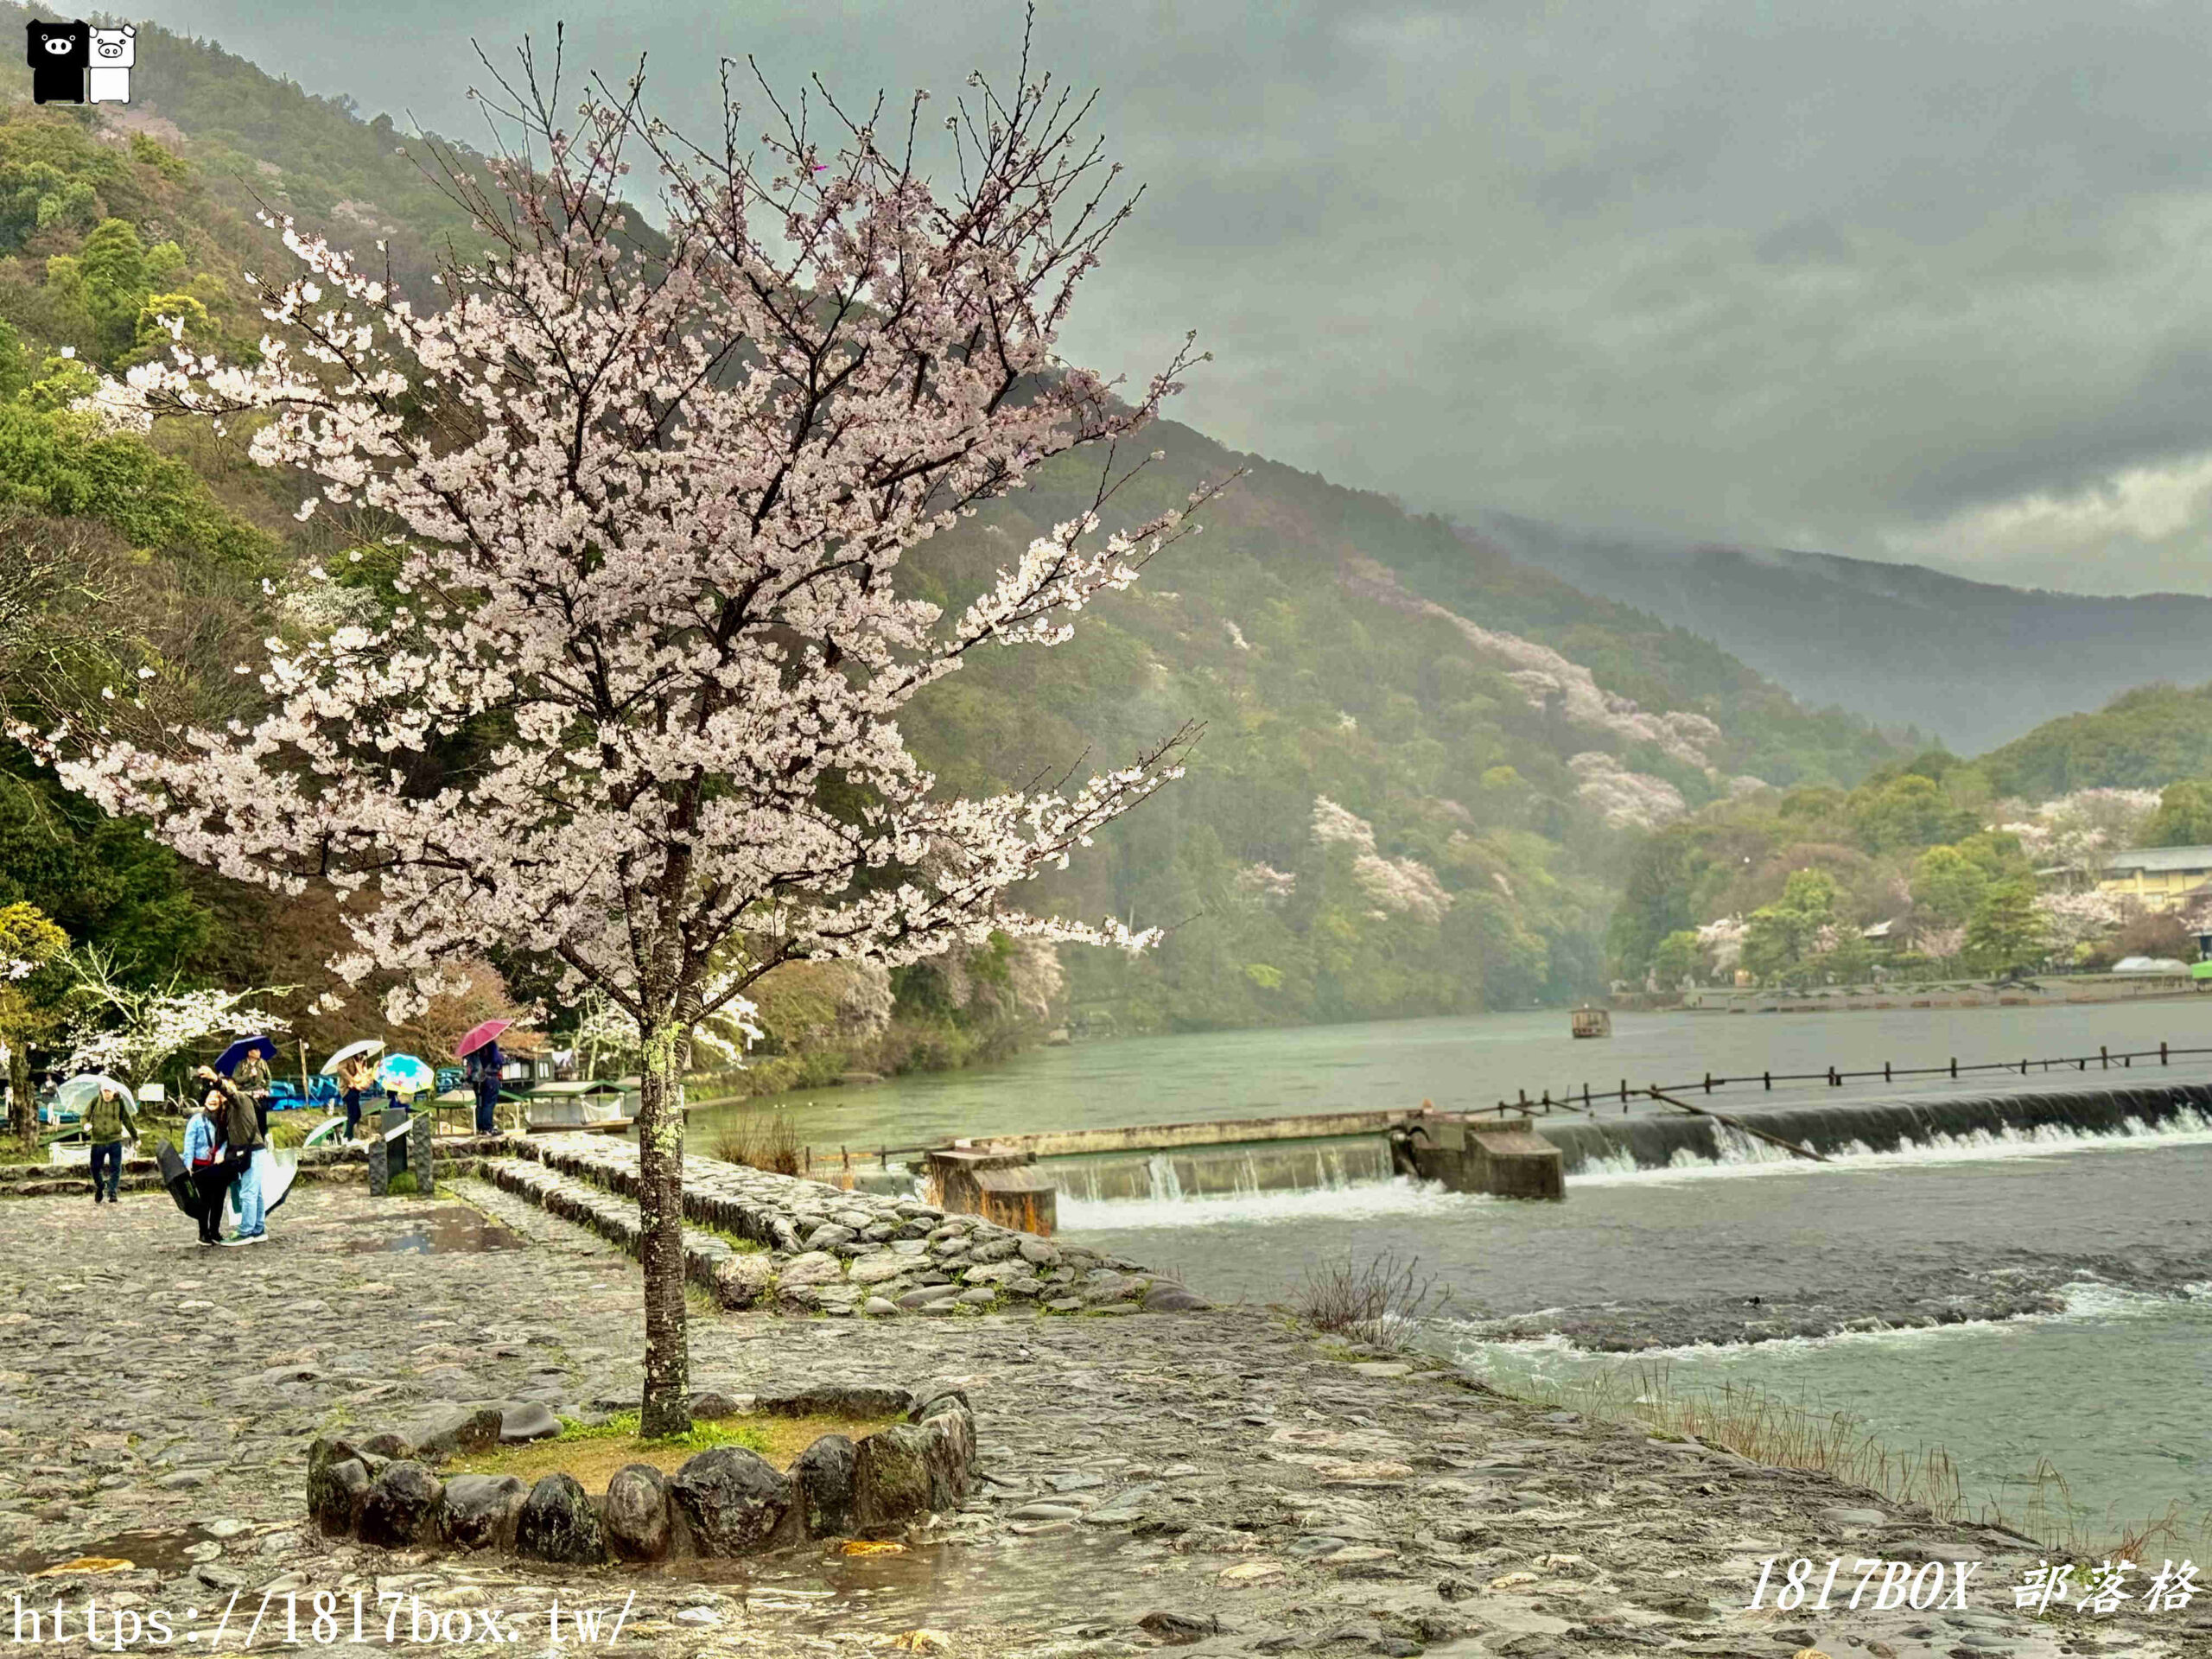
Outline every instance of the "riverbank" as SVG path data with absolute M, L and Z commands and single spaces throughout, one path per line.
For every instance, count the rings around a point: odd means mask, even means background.
M 308 1437 L 356 1423 L 397 1421 L 446 1402 L 531 1400 L 584 1414 L 635 1398 L 642 1315 L 634 1264 L 590 1234 L 474 1183 L 453 1199 L 372 1199 L 357 1185 L 299 1188 L 257 1250 L 200 1251 L 166 1197 L 147 1194 L 97 1211 L 79 1198 L 0 1204 L 0 1254 L 16 1271 L 0 1405 L 0 1595 L 144 1611 L 317 1592 L 416 1593 L 441 1610 L 632 1605 L 620 1647 L 678 1655 L 868 1653 L 893 1645 L 975 1655 L 1129 1655 L 1173 1640 L 1205 1652 L 1556 1656 L 1636 1652 L 1787 1656 L 1806 1647 L 1907 1655 L 1999 1652 L 2041 1659 L 2101 1640 L 2146 1656 L 2212 1651 L 2212 1618 L 2200 1611 L 2037 1621 L 2011 1609 L 2008 1586 L 2036 1557 L 2018 1538 L 1948 1527 L 1828 1479 L 1491 1394 L 1440 1365 L 1347 1351 L 1263 1307 L 1074 1318 L 996 1314 L 882 1322 L 702 1313 L 693 1321 L 694 1382 L 741 1395 L 809 1382 L 957 1377 L 976 1405 L 984 1488 L 892 1555 L 800 1552 L 736 1583 L 385 1554 L 311 1536 L 302 1507 Z M 1813 1614 L 1744 1611 L 1767 1555 L 1985 1560 L 1967 1610 Z M 135 1563 L 94 1577 L 30 1578 L 50 1563 L 92 1554 Z
M 1870 985 L 1762 988 L 1700 988 L 1685 992 L 1668 1006 L 1686 1013 L 1792 1014 L 1982 1007 L 2046 1007 L 2179 999 L 2206 994 L 2207 983 L 2184 973 L 2139 973 L 2123 975 L 2085 974 L 2054 975 L 2002 984 L 1978 979 L 1930 982 L 1902 981 Z

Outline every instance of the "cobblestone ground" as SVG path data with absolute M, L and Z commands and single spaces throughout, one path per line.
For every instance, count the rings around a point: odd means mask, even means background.
M 2033 1620 L 2010 1605 L 2034 1552 L 2004 1534 L 1946 1529 L 1828 1481 L 1497 1398 L 1427 1368 L 1347 1357 L 1264 1310 L 861 1321 L 702 1313 L 693 1321 L 695 1384 L 742 1394 L 811 1380 L 967 1382 L 988 1480 L 979 1496 L 892 1554 L 849 1557 L 830 1548 L 690 1578 L 334 1548 L 303 1528 L 304 1449 L 317 1429 L 398 1427 L 442 1402 L 532 1399 L 585 1414 L 634 1399 L 641 1317 L 635 1264 L 590 1235 L 480 1184 L 461 1183 L 455 1198 L 371 1200 L 359 1185 L 302 1185 L 274 1218 L 265 1246 L 204 1250 L 164 1196 L 0 1203 L 0 1644 L 51 1646 L 57 1599 L 76 1649 L 88 1599 L 99 1606 L 99 1647 L 369 1652 L 391 1643 L 462 1654 L 544 1650 L 557 1603 L 563 1650 L 595 1645 L 676 1655 L 866 1653 L 1123 1655 L 1166 1644 L 1187 1652 L 1512 1656 L 1518 1659 L 1652 1653 L 1891 1657 L 2212 1653 L 2207 1609 Z M 1741 1611 L 1766 1556 L 1984 1561 L 1966 1609 L 1783 1614 Z M 30 1576 L 84 1555 L 133 1561 L 130 1571 Z M 575 1617 L 603 1615 L 595 1641 Z

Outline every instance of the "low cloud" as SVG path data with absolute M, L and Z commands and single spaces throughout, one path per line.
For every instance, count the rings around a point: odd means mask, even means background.
M 1194 7 L 1083 0 L 1040 10 L 1038 60 L 1103 92 L 1100 123 L 1148 194 L 1063 336 L 1069 355 L 1140 376 L 1193 327 L 1217 353 L 1175 412 L 1230 442 L 1443 512 L 1488 506 L 1573 523 L 1933 562 L 1985 576 L 2104 591 L 2211 586 L 2201 470 L 2212 448 L 2212 120 L 2201 7 L 2024 0 L 2002 7 L 1768 8 L 1746 0 L 1655 8 L 1562 8 L 1516 0 L 1470 6 L 1327 0 Z M 649 51 L 662 108 L 692 130 L 709 128 L 714 54 L 753 54 L 785 86 L 816 70 L 841 90 L 957 89 L 971 66 L 1004 71 L 1020 36 L 1019 7 L 760 4 L 745 10 L 614 0 L 569 28 L 570 59 L 613 69 Z M 181 0 L 156 12 L 308 84 L 466 134 L 472 35 L 494 48 L 553 20 L 483 0 L 398 0 L 372 16 L 293 17 L 238 0 Z

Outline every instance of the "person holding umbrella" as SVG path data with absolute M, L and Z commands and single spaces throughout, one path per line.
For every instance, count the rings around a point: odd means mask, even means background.
M 230 1201 L 238 1216 L 238 1231 L 224 1243 L 235 1246 L 260 1243 L 266 1236 L 265 1215 L 260 1179 L 252 1154 L 266 1145 L 256 1106 L 229 1079 L 218 1075 L 215 1084 L 224 1098 L 222 1125 L 226 1152 L 226 1168 L 229 1175 Z
M 112 1078 L 102 1077 L 84 1119 L 91 1145 L 91 1171 L 94 1204 L 102 1201 L 104 1182 L 106 1202 L 117 1203 L 124 1139 L 126 1135 L 135 1144 L 139 1135 L 127 1090 Z
M 346 1117 L 346 1135 L 349 1141 L 357 1138 L 362 1113 L 363 1096 L 373 1084 L 373 1069 L 367 1056 L 358 1054 L 342 1065 L 338 1074 Z
M 375 1083 L 374 1059 L 385 1046 L 379 1039 L 365 1039 L 348 1045 L 334 1054 L 322 1068 L 325 1074 L 335 1077 L 346 1114 L 346 1136 L 350 1141 L 357 1137 L 362 1110 L 362 1097 Z
M 496 1039 L 512 1023 L 500 1019 L 484 1022 L 462 1037 L 456 1053 L 466 1063 L 467 1077 L 476 1096 L 475 1132 L 482 1135 L 495 1132 L 495 1117 L 505 1061 Z
M 261 1141 L 265 1142 L 271 1090 L 268 1061 L 276 1055 L 274 1040 L 264 1035 L 257 1034 L 243 1038 L 229 1046 L 214 1063 L 217 1072 L 231 1078 L 235 1088 L 252 1103 L 257 1116 Z

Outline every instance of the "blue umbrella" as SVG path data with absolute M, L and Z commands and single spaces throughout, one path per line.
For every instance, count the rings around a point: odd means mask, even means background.
M 249 1054 L 258 1054 L 264 1061 L 274 1060 L 278 1053 L 277 1046 L 266 1035 L 255 1034 L 240 1039 L 230 1045 L 214 1062 L 214 1069 L 222 1076 L 230 1077 Z
M 432 1069 L 418 1057 L 403 1053 L 387 1056 L 377 1069 L 376 1078 L 387 1090 L 396 1094 L 414 1094 L 433 1089 L 435 1080 Z

